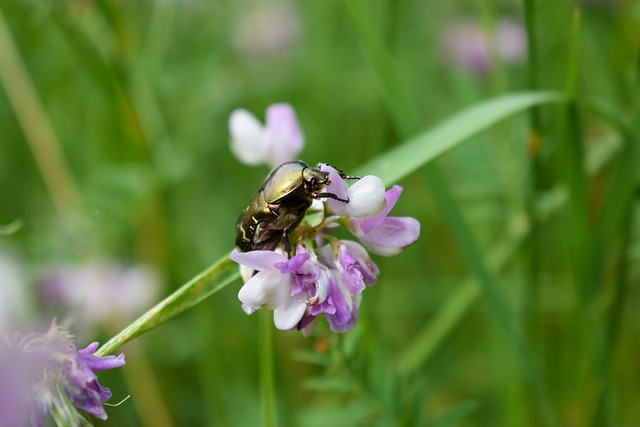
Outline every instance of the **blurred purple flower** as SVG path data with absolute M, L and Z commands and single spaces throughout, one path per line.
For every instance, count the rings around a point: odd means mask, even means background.
M 357 322 L 362 293 L 367 286 L 375 283 L 380 272 L 362 245 L 352 241 L 338 239 L 330 235 L 329 231 L 342 224 L 373 251 L 386 256 L 395 254 L 416 240 L 420 230 L 419 222 L 412 218 L 389 217 L 388 213 L 397 201 L 402 191 L 401 187 L 395 186 L 385 194 L 383 182 L 375 176 L 364 177 L 350 188 L 334 167 L 322 164 L 321 169 L 329 173 L 330 183 L 326 190 L 341 198 L 350 200 L 347 204 L 329 199 L 320 207 L 327 211 L 319 223 L 303 221 L 295 231 L 296 241 L 295 255 L 289 258 L 281 251 L 258 250 L 247 252 L 233 251 L 230 258 L 240 264 L 245 282 L 238 296 L 246 312 L 251 313 L 261 308 L 274 309 L 274 322 L 277 328 L 285 330 L 299 329 L 308 334 L 320 315 L 324 315 L 332 331 L 343 332 L 352 329 Z
M 100 357 L 94 355 L 99 343 L 94 343 L 82 350 L 77 350 L 71 335 L 57 326 L 54 320 L 46 334 L 32 333 L 24 335 L 16 332 L 12 340 L 4 339 L 0 344 L 0 411 L 3 427 L 21 427 L 29 424 L 33 427 L 44 426 L 51 415 L 64 425 L 88 425 L 86 418 L 79 409 L 100 419 L 108 419 L 103 405 L 112 397 L 110 390 L 99 383 L 95 372 L 119 367 L 125 364 L 124 355 Z
M 490 32 L 478 23 L 474 21 L 468 20 L 448 26 L 442 33 L 440 39 L 441 50 L 448 61 L 477 75 L 484 75 L 492 70 L 494 62 L 498 59 L 510 64 L 516 64 L 522 62 L 525 58 L 527 50 L 527 39 L 525 30 L 519 23 L 508 20 L 504 20 L 498 23 L 494 33 Z
M 253 165 L 265 163 L 275 167 L 285 162 L 295 159 L 303 147 L 304 137 L 299 125 L 295 112 L 289 104 L 277 103 L 268 107 L 266 114 L 266 125 L 261 125 L 257 118 L 245 109 L 237 109 L 232 112 L 229 121 L 229 129 L 231 136 L 231 150 L 242 163 Z
M 149 268 L 137 266 L 124 266 L 113 263 L 91 262 L 84 265 L 54 267 L 44 273 L 42 280 L 42 292 L 48 303 L 56 303 L 62 306 L 66 313 L 72 313 L 68 316 L 75 319 L 79 324 L 89 328 L 106 322 L 127 321 L 138 315 L 157 299 L 160 288 L 160 280 L 157 274 Z

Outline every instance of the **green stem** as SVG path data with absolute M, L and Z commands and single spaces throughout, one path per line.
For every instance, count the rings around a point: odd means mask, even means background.
M 97 351 L 96 355 L 101 356 L 108 355 L 125 343 L 156 327 L 197 304 L 225 287 L 239 278 L 237 265 L 226 256 L 203 271 L 140 317 L 112 338 Z
M 259 354 L 260 390 L 263 427 L 271 427 L 277 425 L 276 412 L 275 378 L 274 365 L 274 336 L 273 315 L 271 311 L 267 310 L 261 310 L 259 314 L 259 336 L 258 340 Z

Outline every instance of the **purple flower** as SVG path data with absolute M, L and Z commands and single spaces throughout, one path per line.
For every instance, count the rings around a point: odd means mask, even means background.
M 418 221 L 410 217 L 389 217 L 388 214 L 399 198 L 402 192 L 402 187 L 396 185 L 386 192 L 386 208 L 379 214 L 374 217 L 365 219 L 353 218 L 349 220 L 353 234 L 370 250 L 375 253 L 380 255 L 387 256 L 395 255 L 403 249 L 417 240 L 420 232 L 420 225 Z
M 342 177 L 341 173 L 329 165 L 323 164 L 320 169 L 329 173 L 329 184 L 325 191 L 334 194 L 339 200 L 329 198 L 315 205 L 315 212 L 308 214 L 291 235 L 296 244 L 295 252 L 289 257 L 279 248 L 274 251 L 260 250 L 247 252 L 233 251 L 230 258 L 239 264 L 245 283 L 238 296 L 248 314 L 262 308 L 274 310 L 274 322 L 277 328 L 285 330 L 298 329 L 306 335 L 311 331 L 320 316 L 324 315 L 332 331 L 343 332 L 350 330 L 357 324 L 363 292 L 367 286 L 375 283 L 380 272 L 364 247 L 353 241 L 337 239 L 330 234 L 332 230 L 341 225 L 348 229 L 368 248 L 381 255 L 393 255 L 417 240 L 421 227 L 415 219 L 406 217 L 388 217 L 389 213 L 399 198 L 403 188 L 395 186 L 386 193 L 381 179 L 374 176 L 365 176 L 350 187 Z
M 299 269 L 303 270 L 305 258 L 305 254 L 298 255 L 290 260 L 280 253 L 273 251 L 254 251 L 245 253 L 234 250 L 230 256 L 231 259 L 245 266 L 257 271 L 245 284 L 240 291 L 238 297 L 245 307 L 245 311 L 252 312 L 261 308 L 274 309 L 274 322 L 277 328 L 287 330 L 293 328 L 300 320 L 305 312 L 306 303 L 300 298 L 298 293 L 292 295 L 291 288 L 291 277 Z
M 251 165 L 266 163 L 274 167 L 290 160 L 294 160 L 303 147 L 304 137 L 293 109 L 289 104 L 280 103 L 271 105 L 267 110 L 265 126 L 261 125 L 257 118 L 245 109 L 237 109 L 232 112 L 229 121 L 229 129 L 231 136 L 231 150 L 241 162 Z
M 95 372 L 119 367 L 125 364 L 124 355 L 100 357 L 94 355 L 99 343 L 94 343 L 82 350 L 77 350 L 71 335 L 57 326 L 54 320 L 46 334 L 32 333 L 24 335 L 16 333 L 11 342 L 5 339 L 4 344 L 0 349 L 0 406 L 0 412 L 8 421 L 4 426 L 10 427 L 29 424 L 33 427 L 43 426 L 49 416 L 64 420 L 65 425 L 87 425 L 86 419 L 79 409 L 100 419 L 108 419 L 103 405 L 111 398 L 111 391 L 99 383 Z M 7 402 L 2 398 L 11 394 L 11 406 L 4 406 Z
M 526 33 L 521 25 L 515 21 L 505 20 L 499 22 L 494 32 L 492 33 L 475 21 L 467 20 L 447 27 L 443 32 L 440 38 L 440 47 L 445 57 L 452 63 L 477 75 L 485 75 L 491 71 L 497 58 L 508 64 L 516 64 L 522 62 L 526 56 L 527 46 Z
M 335 214 L 363 218 L 374 216 L 384 209 L 386 205 L 384 183 L 377 177 L 372 175 L 366 176 L 360 179 L 353 185 L 349 187 L 345 180 L 341 177 L 338 171 L 330 165 L 324 164 L 320 166 L 321 171 L 329 172 L 330 183 L 326 191 L 335 195 L 339 198 L 350 202 L 346 203 L 330 198 L 327 202 Z
M 334 332 L 342 332 L 352 329 L 357 321 L 361 295 L 366 286 L 375 283 L 379 270 L 366 254 L 366 250 L 354 242 L 338 241 L 335 249 L 328 245 L 311 254 L 302 244 L 297 247 L 296 255 L 289 259 L 279 253 L 271 251 L 254 251 L 243 253 L 236 250 L 230 256 L 233 260 L 257 272 L 240 289 L 239 300 L 252 312 L 261 308 L 274 309 L 274 322 L 277 328 L 285 330 L 309 328 L 314 323 L 312 318 L 324 314 Z

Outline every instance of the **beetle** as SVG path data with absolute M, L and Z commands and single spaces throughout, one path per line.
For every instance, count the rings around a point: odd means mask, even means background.
M 246 252 L 257 250 L 274 250 L 279 244 L 284 243 L 286 252 L 291 251 L 288 236 L 300 223 L 314 199 L 331 198 L 348 204 L 348 199 L 342 199 L 332 193 L 323 192 L 326 186 L 330 184 L 329 173 L 319 169 L 320 163 L 313 168 L 301 161 L 290 161 L 282 164 L 271 171 L 249 203 L 242 212 L 237 222 L 236 245 L 241 251 Z M 347 179 L 358 179 L 359 177 L 344 175 L 339 171 L 341 177 Z

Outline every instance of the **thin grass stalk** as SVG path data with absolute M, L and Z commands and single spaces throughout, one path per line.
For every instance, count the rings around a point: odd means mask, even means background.
M 613 249 L 611 244 L 612 234 L 620 238 L 621 242 L 617 254 L 612 301 L 604 316 L 604 322 L 598 322 L 599 345 L 596 349 L 596 360 L 594 364 L 594 374 L 600 387 L 594 407 L 595 411 L 591 421 L 591 427 L 606 425 L 608 421 L 608 408 L 611 402 L 610 393 L 612 385 L 612 364 L 617 348 L 630 285 L 628 252 L 631 244 L 631 232 L 634 226 L 635 212 L 637 205 L 634 197 L 638 182 L 637 178 L 637 166 L 640 161 L 640 149 L 637 142 L 640 135 L 640 97 L 636 102 L 636 114 L 630 127 L 621 126 L 625 142 L 619 158 L 609 190 L 613 206 L 606 210 L 600 224 L 597 243 L 594 248 L 594 260 L 598 260 L 600 246 Z M 640 73 L 635 90 L 640 86 Z M 599 265 L 599 273 L 604 269 L 604 265 Z M 606 287 L 601 291 L 604 295 Z
M 472 232 L 450 190 L 440 169 L 434 164 L 423 167 L 423 174 L 435 198 L 467 258 L 470 266 L 479 279 L 484 294 L 491 306 L 491 311 L 511 342 L 521 363 L 521 367 L 536 401 L 543 425 L 554 426 L 556 423 L 546 389 L 531 356 L 527 344 L 509 312 L 507 304 L 501 295 L 494 277 Z M 353 19 L 365 54 L 376 74 L 384 99 L 402 134 L 408 137 L 418 132 L 423 127 L 414 104 L 390 56 L 383 46 L 379 35 L 373 25 L 363 2 L 359 0 L 348 0 L 346 4 Z
M 7 96 L 25 136 L 26 141 L 31 151 L 49 194 L 56 209 L 61 212 L 78 205 L 80 201 L 80 194 L 67 164 L 57 136 L 27 69 L 12 36 L 1 9 L 0 10 L 0 82 L 4 86 Z
M 536 212 L 536 201 L 544 189 L 544 164 L 542 158 L 543 145 L 544 143 L 542 125 L 542 108 L 534 107 L 529 110 L 529 122 L 530 132 L 526 142 L 526 147 L 529 158 L 529 186 L 526 195 L 526 203 L 531 230 L 529 238 L 527 274 L 529 284 L 525 291 L 525 319 L 531 319 L 531 325 L 535 327 L 538 323 L 537 317 L 540 280 L 540 273 L 542 269 L 541 224 Z M 536 0 L 524 0 L 524 18 L 527 37 L 527 85 L 529 90 L 537 90 L 539 86 L 538 76 L 539 68 L 538 41 L 538 31 L 536 18 Z M 531 339 L 536 338 L 535 330 L 530 330 Z

